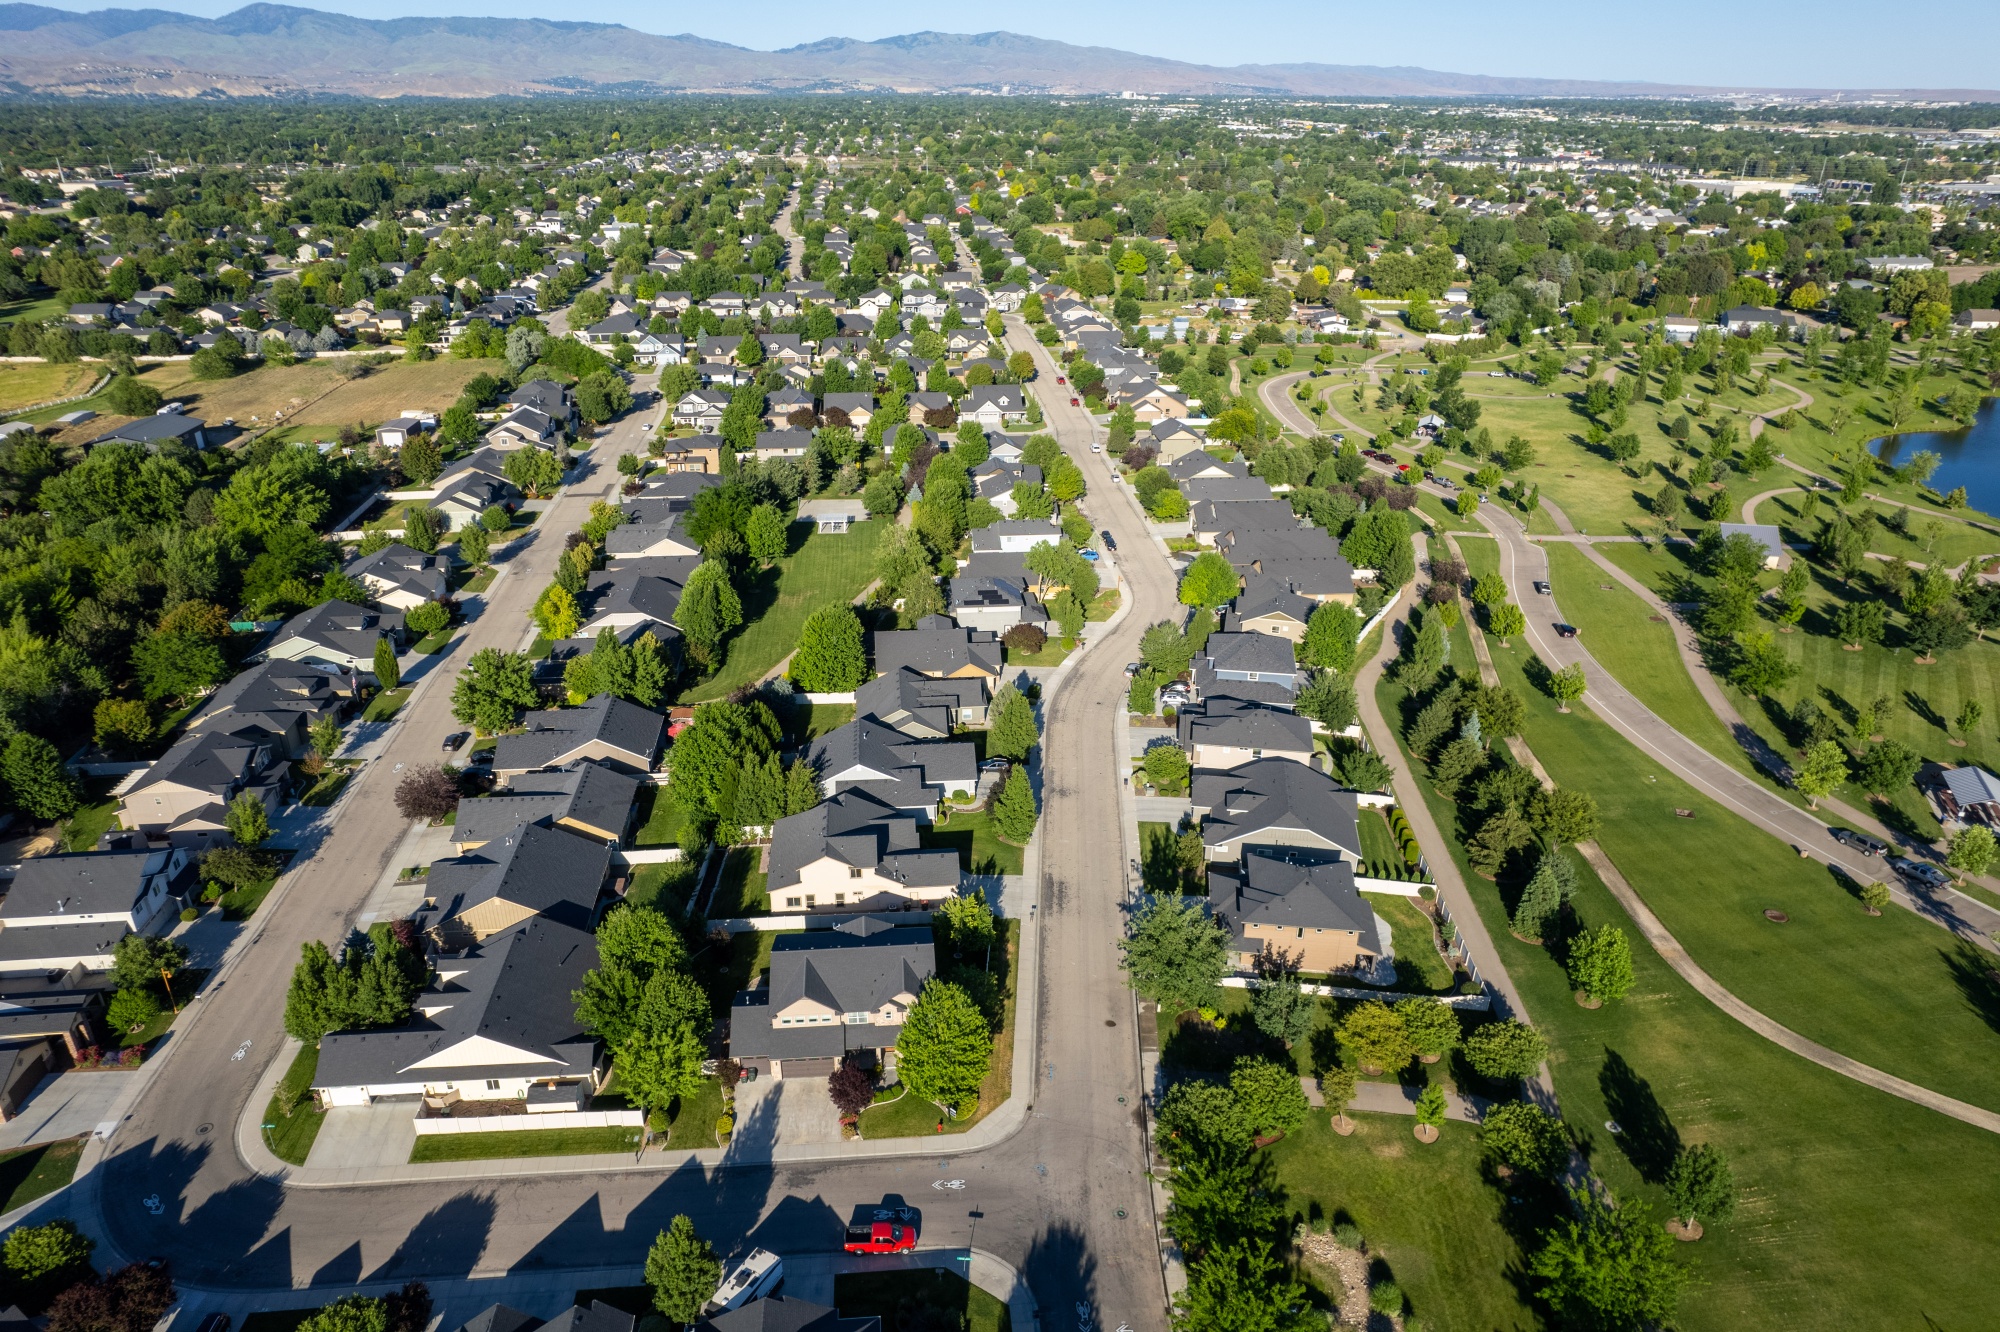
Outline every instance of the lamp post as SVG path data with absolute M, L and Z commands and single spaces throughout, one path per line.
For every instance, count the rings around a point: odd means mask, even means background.
M 173 973 L 164 965 L 160 968 L 164 985 L 174 1012 L 178 1015 L 178 1004 L 171 989 L 170 977 Z

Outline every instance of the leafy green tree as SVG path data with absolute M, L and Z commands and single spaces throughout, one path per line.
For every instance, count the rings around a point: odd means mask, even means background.
M 1304 994 L 1297 972 L 1287 967 L 1260 968 L 1259 984 L 1250 992 L 1252 1017 L 1259 1031 L 1289 1048 L 1309 1034 L 1318 1011 L 1317 998 Z
M 1570 704 L 1581 698 L 1587 687 L 1587 682 L 1582 664 L 1578 662 L 1549 673 L 1545 682 L 1546 689 L 1559 705 L 1559 711 L 1570 712 Z
M 0 755 L 0 782 L 14 805 L 34 819 L 49 822 L 72 815 L 80 804 L 77 783 L 63 765 L 59 751 L 48 740 L 23 730 L 10 737 Z
M 406 612 L 405 623 L 410 631 L 420 636 L 427 636 L 440 632 L 449 626 L 452 614 L 443 603 L 436 601 L 427 601 Z
M 111 976 L 118 990 L 139 990 L 157 987 L 162 983 L 162 971 L 171 974 L 184 968 L 190 957 L 187 947 L 177 941 L 134 933 L 122 938 L 114 950 Z
M 1547 1056 L 1547 1042 L 1535 1028 L 1514 1019 L 1482 1024 L 1466 1039 L 1464 1047 L 1467 1061 L 1482 1076 L 1496 1080 L 1523 1079 L 1533 1076 Z
M 1435 999 L 1412 997 L 1397 1002 L 1394 1011 L 1403 1024 L 1405 1035 L 1411 1047 L 1418 1056 L 1433 1059 L 1447 1055 L 1461 1044 L 1461 1025 L 1455 1009 Z
M 1355 1006 L 1337 1028 L 1339 1042 L 1352 1052 L 1363 1071 L 1398 1072 L 1407 1066 L 1416 1053 L 1402 1017 L 1385 1003 L 1371 999 Z
M 1032 837 L 1039 812 L 1031 785 L 1024 767 L 1016 766 L 1010 773 L 994 806 L 993 823 L 1000 836 L 1017 845 L 1025 845 Z
M 993 1036 L 986 1016 L 961 986 L 934 977 L 927 982 L 910 1011 L 896 1042 L 898 1076 L 911 1093 L 946 1107 L 968 1107 L 973 1104 L 990 1067 Z
M 475 652 L 455 683 L 452 698 L 454 719 L 474 726 L 484 734 L 495 734 L 514 725 L 522 710 L 533 707 L 539 700 L 532 680 L 532 666 L 524 653 L 506 653 L 494 647 Z
M 1282 1063 L 1251 1056 L 1237 1058 L 1231 1072 L 1230 1087 L 1250 1127 L 1259 1136 L 1288 1132 L 1303 1124 L 1309 1108 L 1295 1067 L 1288 1061 Z
M 225 816 L 225 825 L 239 846 L 255 850 L 271 837 L 272 830 L 264 803 L 259 797 L 247 791 L 240 794 L 228 805 Z
M 1601 824 L 1595 799 L 1587 793 L 1569 787 L 1537 791 L 1530 799 L 1527 812 L 1531 825 L 1553 846 L 1572 845 L 1592 839 Z
M 1594 932 L 1584 931 L 1570 942 L 1567 969 L 1572 988 L 1598 1001 L 1616 1001 L 1629 993 L 1634 981 L 1633 965 L 1629 944 L 1623 930 L 1607 924 Z
M 1682 1148 L 1668 1170 L 1666 1187 L 1676 1218 L 1691 1226 L 1727 1220 L 1734 1210 L 1735 1196 L 1733 1173 L 1724 1154 L 1706 1143 Z
M 1672 1241 L 1636 1199 L 1619 1203 L 1608 1190 L 1573 1189 L 1573 1217 L 1560 1221 L 1528 1263 L 1529 1274 L 1539 1282 L 1538 1292 L 1554 1310 L 1560 1326 L 1604 1332 L 1671 1326 L 1680 1300 L 1691 1280 L 1691 1274 L 1670 1255 Z
M 777 751 L 783 732 L 771 710 L 761 702 L 737 703 L 718 701 L 699 705 L 691 723 L 674 742 L 668 758 L 672 773 L 671 789 L 684 809 L 701 809 L 716 815 L 725 813 L 725 803 L 733 798 L 733 784 L 744 760 L 762 761 Z
M 1191 770 L 1187 752 L 1177 744 L 1166 743 L 1150 746 L 1145 754 L 1143 766 L 1148 779 L 1157 786 L 1178 788 L 1188 781 Z
M 374 652 L 373 669 L 377 682 L 384 691 L 396 689 L 400 684 L 400 666 L 392 641 L 385 635 L 377 640 Z
M 133 648 L 133 667 L 145 696 L 150 700 L 185 700 L 193 697 L 223 679 L 227 668 L 221 651 L 211 639 L 193 633 L 157 631 L 141 639 Z
M 315 1312 L 299 1326 L 307 1332 L 389 1332 L 388 1310 L 383 1299 L 354 1294 L 336 1299 Z
M 443 472 L 444 463 L 437 445 L 426 435 L 418 434 L 409 438 L 399 452 L 398 464 L 404 475 L 413 487 L 420 489 L 428 488 Z
M 699 1235 L 690 1216 L 678 1213 L 667 1228 L 658 1234 L 648 1254 L 644 1270 L 646 1283 L 652 1288 L 655 1307 L 667 1320 L 690 1327 L 698 1320 L 707 1301 L 714 1296 L 722 1279 L 722 1265 L 709 1243 Z
M 1487 629 L 1506 647 L 1511 639 L 1525 632 L 1526 624 L 1525 615 L 1519 606 L 1504 602 L 1489 606 L 1487 618 Z
M 1313 1309 L 1303 1286 L 1289 1278 L 1286 1265 L 1269 1240 L 1245 1238 L 1217 1248 L 1189 1266 L 1187 1287 L 1175 1296 L 1171 1325 L 1175 1332 L 1311 1332 L 1325 1327 L 1324 1315 Z
M 423 982 L 426 968 L 421 958 L 401 947 L 382 925 L 383 937 L 372 935 L 350 937 L 338 961 L 318 939 L 302 944 L 302 956 L 288 987 L 284 1018 L 287 1031 L 303 1042 L 315 1045 L 330 1031 L 397 1026 L 409 1019 L 412 1003 Z
M 1295 697 L 1295 711 L 1317 722 L 1338 734 L 1354 723 L 1358 716 L 1358 702 L 1354 688 L 1349 680 L 1330 670 L 1321 670 L 1313 673 Z
M 1995 858 L 1995 838 L 1991 829 L 1983 825 L 1972 824 L 1953 835 L 1948 845 L 1946 864 L 1963 877 L 1983 875 Z
M 1199 900 L 1174 897 L 1157 897 L 1145 903 L 1132 918 L 1126 938 L 1120 941 L 1122 968 L 1128 972 L 1135 990 L 1158 1001 L 1166 1012 L 1174 1015 L 1210 1001 L 1227 969 L 1228 932 L 1204 911 Z
M 1922 761 L 1921 756 L 1894 740 L 1885 740 L 1870 745 L 1857 760 L 1855 767 L 1856 780 L 1863 790 L 1876 795 L 1892 795 L 1908 786 L 1914 779 Z
M 789 526 L 781 510 L 773 504 L 758 504 L 752 510 L 743 532 L 751 557 L 768 565 L 782 558 L 787 551 Z
M 1442 1129 L 1448 1117 L 1448 1105 L 1443 1088 L 1435 1083 L 1427 1083 L 1419 1095 L 1413 1107 L 1417 1124 L 1437 1130 Z
M 840 693 L 853 690 L 867 679 L 868 669 L 862 625 L 852 606 L 841 604 L 816 609 L 804 622 L 786 674 L 807 693 Z
M 1339 602 L 1324 602 L 1311 613 L 1299 651 L 1299 661 L 1309 666 L 1351 674 L 1354 668 L 1356 646 L 1362 621 L 1351 607 Z
M 1183 574 L 1179 587 L 1179 599 L 1182 604 L 1212 609 L 1222 606 L 1232 600 L 1238 593 L 1238 575 L 1227 559 L 1215 551 L 1204 551 L 1195 558 Z
M 731 582 L 726 560 L 710 559 L 700 564 L 688 578 L 681 600 L 674 613 L 674 621 L 681 630 L 693 655 L 705 665 L 714 665 L 723 639 L 744 622 L 741 600 Z
M 1023 761 L 1039 742 L 1040 732 L 1032 704 L 1011 683 L 1002 687 L 994 697 L 990 711 L 987 750 L 991 756 Z
M 75 1223 L 67 1218 L 59 1218 L 36 1226 L 19 1226 L 8 1232 L 0 1256 L 7 1270 L 19 1281 L 34 1282 L 56 1274 L 87 1270 L 95 1246 L 93 1240 L 79 1231 Z
M 1816 809 L 1818 799 L 1832 795 L 1848 779 L 1848 757 L 1845 748 L 1838 741 L 1824 740 L 1812 746 L 1794 775 L 1794 786 L 1809 799 L 1809 808 Z
M 1385 503 L 1373 504 L 1355 523 L 1342 543 L 1342 553 L 1356 569 L 1375 569 L 1380 584 L 1389 587 L 1400 587 L 1414 576 L 1415 565 L 1408 520 L 1399 512 Z
M 1570 1144 L 1562 1122 L 1539 1107 L 1524 1101 L 1506 1101 L 1492 1106 L 1480 1122 L 1481 1154 L 1496 1164 L 1544 1178 L 1552 1178 L 1563 1169 L 1570 1157 Z
M 562 483 L 563 466 L 552 452 L 534 447 L 526 447 L 508 453 L 502 468 L 507 480 L 524 493 L 534 497 L 544 497 L 550 494 Z
M 1174 1082 L 1163 1097 L 1155 1118 L 1156 1136 L 1163 1155 L 1179 1164 L 1195 1156 L 1230 1158 L 1249 1153 L 1256 1132 L 1236 1094 L 1227 1086 L 1197 1078 Z
M 1525 886 L 1516 907 L 1511 925 L 1513 932 L 1525 939 L 1544 938 L 1560 915 L 1574 888 L 1573 872 L 1559 848 L 1553 848 L 1543 854 L 1534 874 Z

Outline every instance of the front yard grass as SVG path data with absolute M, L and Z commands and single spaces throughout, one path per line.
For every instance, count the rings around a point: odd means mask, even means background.
M 823 606 L 851 603 L 874 577 L 874 554 L 891 521 L 873 518 L 841 534 L 807 534 L 799 548 L 771 569 L 752 573 L 741 590 L 745 625 L 727 642 L 725 657 L 716 674 L 679 700 L 688 703 L 721 698 L 762 678 L 794 649 L 807 616 Z
M 934 1268 L 896 1271 L 846 1273 L 835 1276 L 835 1303 L 844 1318 L 875 1317 L 881 1319 L 881 1332 L 917 1332 L 943 1326 L 962 1328 L 967 1332 L 1011 1332 L 1011 1316 L 1006 1304 L 954 1272 Z M 924 1310 L 941 1310 L 948 1316 L 942 1324 Z
M 362 714 L 362 720 L 368 722 L 390 722 L 408 701 L 414 686 L 404 686 L 396 689 L 378 692 L 369 702 Z
M 666 1145 L 676 1151 L 719 1146 L 715 1133 L 716 1124 L 723 1112 L 725 1099 L 719 1078 L 703 1078 L 700 1089 L 692 1096 L 680 1098 L 671 1109 Z
M 1509 1215 L 1509 1200 L 1491 1184 L 1482 1167 L 1475 1128 L 1448 1122 L 1437 1142 L 1425 1146 L 1414 1139 L 1409 1116 L 1349 1113 L 1357 1128 L 1349 1138 L 1333 1133 L 1328 1116 L 1320 1112 L 1265 1151 L 1287 1193 L 1287 1206 L 1305 1216 L 1315 1207 L 1331 1221 L 1350 1220 L 1364 1236 L 1370 1257 L 1386 1263 L 1426 1327 L 1532 1332 L 1541 1325 L 1513 1278 L 1524 1261 L 1519 1222 Z M 1337 1303 L 1340 1291 L 1336 1276 L 1307 1267 L 1306 1272 Z
M 1052 635 L 1040 651 L 1031 653 L 1018 650 L 1012 647 L 1004 647 L 1005 665 L 1010 668 L 1021 667 L 1054 667 L 1060 665 L 1075 648 L 1074 641 Z
M 293 1165 L 304 1165 L 326 1113 L 316 1108 L 309 1089 L 316 1074 L 318 1051 L 315 1046 L 305 1045 L 298 1052 L 267 1106 L 263 1119 L 265 1145 L 282 1160 Z M 285 1111 L 288 1102 L 294 1107 L 289 1114 Z
M 321 807 L 330 806 L 354 775 L 354 770 L 342 766 L 325 770 L 299 798 L 298 803 L 306 806 Z
M 1020 921 L 1003 921 L 1006 942 L 1003 955 L 985 960 L 1004 996 L 1000 1028 L 994 1035 L 989 1071 L 979 1090 L 975 1112 L 950 1120 L 934 1103 L 907 1091 L 895 1099 L 880 1101 L 862 1112 L 861 1131 L 863 1139 L 938 1135 L 941 1129 L 945 1136 L 966 1132 L 1010 1097 L 1015 1034 L 1017 1026 L 1017 976 L 1020 940 Z M 974 959 L 967 957 L 962 965 L 974 965 Z
M 0 1153 L 0 1213 L 10 1212 L 66 1186 L 73 1178 L 86 1138 L 79 1136 L 35 1145 Z
M 528 1129 L 419 1136 L 410 1155 L 411 1164 L 493 1159 L 637 1152 L 642 1132 L 637 1128 L 614 1127 L 610 1128 Z
M 990 815 L 983 810 L 954 808 L 948 802 L 941 807 L 939 821 L 922 833 L 923 846 L 957 849 L 962 870 L 970 873 L 1012 875 L 1022 874 L 1024 849 L 1002 840 L 994 829 Z
M 1687 1255 L 1702 1280 L 1679 1311 L 1686 1332 L 1761 1332 L 1797 1328 L 1874 1330 L 1920 1309 L 1940 1326 L 1978 1324 L 1992 1304 L 1989 1284 L 1976 1273 L 1983 1242 L 1961 1222 L 1984 1207 L 1987 1180 L 2000 1168 L 2000 1139 L 1807 1063 L 1757 1036 L 1709 1004 L 1665 965 L 1579 858 L 1575 910 L 1588 924 L 1618 923 L 1634 941 L 1635 986 L 1627 998 L 1590 1012 L 1574 1004 L 1566 977 L 1544 949 L 1512 938 L 1500 893 L 1470 871 L 1455 840 L 1450 848 L 1530 1016 L 1551 1042 L 1550 1066 L 1566 1120 L 1582 1137 L 1586 1156 L 1621 1198 L 1643 1198 L 1664 1216 L 1664 1171 L 1676 1144 L 1707 1142 L 1729 1155 L 1738 1185 L 1738 1211 Z M 1871 962 L 1841 988 L 1875 995 L 1870 1021 L 1897 1005 L 1901 974 Z M 1738 866 L 1738 843 L 1717 852 L 1714 841 L 1694 893 L 1707 892 L 1719 873 L 1754 880 L 1758 865 Z M 1773 985 L 1791 984 L 1807 1004 L 1815 999 L 1786 954 L 1766 957 Z M 1772 926 L 1759 915 L 1734 927 L 1753 946 L 1772 947 L 1790 926 Z M 1399 717 L 1404 691 L 1386 680 L 1378 690 L 1386 715 Z M 1431 793 L 1425 796 L 1441 826 L 1453 827 L 1457 806 Z M 1606 845 L 1627 875 L 1637 878 L 1648 868 Z M 1930 934 L 1932 968 L 1950 941 Z M 1640 887 L 1657 912 L 1668 906 L 1647 882 Z M 1530 740 L 1537 741 L 1543 729 L 1531 701 Z M 1565 761 L 1560 745 L 1550 744 L 1542 761 Z M 1612 1136 L 1599 1127 L 1614 1118 L 1626 1131 Z M 1716 970 L 1696 946 L 1695 959 Z

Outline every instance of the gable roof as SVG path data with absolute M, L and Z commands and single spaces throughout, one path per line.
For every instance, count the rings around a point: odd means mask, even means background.
M 57 915 L 115 915 L 132 911 L 146 891 L 149 879 L 187 861 L 184 854 L 167 850 L 118 850 L 85 852 L 33 857 L 22 862 L 4 898 L 0 898 L 0 920 Z
M 489 842 L 528 824 L 570 825 L 577 835 L 589 836 L 585 829 L 601 829 L 616 838 L 623 835 L 641 779 L 596 761 L 582 760 L 560 771 L 526 773 L 513 779 L 508 786 L 490 796 L 461 798 L 452 839 L 457 843 Z
M 380 611 L 333 599 L 299 613 L 281 627 L 271 641 L 275 645 L 296 639 L 329 649 L 358 660 L 370 659 L 381 638 L 402 629 L 403 615 L 397 611 Z
M 1300 715 L 1253 701 L 1227 697 L 1216 697 L 1206 700 L 1199 710 L 1182 709 L 1177 717 L 1179 737 L 1185 747 L 1204 744 L 1225 747 L 1311 753 L 1314 748 L 1310 722 Z
M 1348 861 L 1302 861 L 1260 853 L 1246 853 L 1240 871 L 1212 870 L 1209 878 L 1211 907 L 1224 922 L 1240 932 L 1242 926 L 1256 924 L 1285 929 L 1328 929 L 1356 932 L 1359 947 L 1379 956 L 1383 949 L 1372 910 L 1355 887 L 1353 864 Z
M 818 738 L 809 748 L 805 759 L 825 781 L 840 781 L 843 789 L 859 789 L 896 809 L 933 809 L 938 798 L 934 787 L 950 784 L 969 785 L 977 778 L 976 748 L 968 741 L 915 741 L 878 722 L 860 718 Z
M 345 573 L 359 580 L 380 579 L 396 588 L 433 601 L 444 600 L 450 594 L 449 557 L 437 554 L 425 554 L 401 543 L 392 543 L 372 553 L 359 556 L 346 566 Z
M 874 720 L 906 733 L 934 737 L 950 735 L 952 712 L 983 707 L 989 700 L 985 678 L 940 678 L 928 676 L 910 667 L 901 665 L 894 671 L 876 677 L 855 691 L 856 716 Z
M 587 744 L 597 741 L 631 756 L 631 765 L 648 771 L 659 754 L 665 726 L 664 716 L 609 694 L 598 694 L 579 707 L 528 712 L 524 718 L 525 731 L 501 737 L 495 749 L 495 771 L 522 771 L 555 766 Z
M 876 632 L 872 636 L 872 653 L 877 668 L 884 674 L 893 674 L 906 667 L 926 675 L 950 676 L 969 670 L 997 679 L 1003 668 L 1003 651 L 996 634 L 952 626 L 948 628 L 925 628 Z
M 1358 861 L 1361 855 L 1358 825 L 1358 801 L 1354 793 L 1341 790 L 1331 778 L 1304 764 L 1280 757 L 1256 760 L 1232 770 L 1196 772 L 1191 787 L 1191 804 L 1196 813 L 1205 813 L 1202 829 L 1204 842 L 1212 846 L 1239 843 L 1276 830 L 1299 830 L 1328 840 Z
M 718 1315 L 696 1325 L 696 1332 L 881 1332 L 881 1320 L 876 1316 L 842 1317 L 836 1310 L 795 1298 L 773 1295 L 752 1302 L 744 1307 Z
M 527 913 L 585 930 L 590 928 L 598 895 L 610 865 L 611 850 L 602 843 L 565 831 L 530 823 L 512 825 L 473 852 L 432 863 L 425 893 L 439 903 L 440 919 L 449 920 L 496 899 L 517 906 Z

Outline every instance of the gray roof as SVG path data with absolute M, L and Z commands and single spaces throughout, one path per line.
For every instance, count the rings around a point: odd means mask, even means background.
M 149 879 L 167 871 L 178 853 L 165 850 L 135 850 L 127 851 L 97 851 L 34 857 L 23 861 L 0 904 L 0 920 L 57 915 L 113 914 L 130 912 L 145 893 Z M 0 940 L 21 929 L 0 930 Z
M 827 857 L 857 868 L 877 870 L 883 876 L 916 888 L 958 884 L 959 869 L 956 851 L 922 849 L 918 820 L 911 814 L 857 788 L 838 793 L 809 810 L 780 819 L 773 827 L 767 874 L 767 887 L 772 894 L 797 883 L 803 867 Z
M 1286 616 L 1302 624 L 1308 623 L 1317 603 L 1296 593 L 1289 585 L 1267 575 L 1253 573 L 1245 578 L 1242 590 L 1235 600 L 1226 624 L 1231 630 L 1241 620 L 1273 615 Z
M 524 718 L 525 731 L 500 737 L 495 751 L 494 770 L 509 773 L 558 766 L 586 744 L 600 742 L 630 755 L 630 766 L 649 771 L 659 754 L 666 722 L 662 715 L 608 694 L 597 695 L 579 707 L 529 712 Z
M 438 902 L 441 919 L 449 920 L 491 900 L 505 900 L 576 929 L 590 929 L 598 896 L 610 864 L 610 850 L 606 845 L 564 830 L 528 823 L 502 829 L 499 836 L 466 855 L 432 862 L 425 893 Z
M 205 420 L 174 413 L 137 418 L 102 434 L 88 442 L 92 445 L 115 440 L 142 443 L 154 443 L 168 439 L 181 439 L 201 432 L 205 427 Z
M 1201 478 L 1181 482 L 1180 487 L 1190 503 L 1252 501 L 1264 500 L 1272 497 L 1270 486 L 1261 479 L 1246 476 L 1240 477 Z
M 1980 767 L 1966 765 L 1942 771 L 1942 780 L 1960 807 L 1986 803 L 2000 803 L 2000 778 Z
M 1355 793 L 1341 790 L 1331 778 L 1308 766 L 1287 758 L 1259 759 L 1232 770 L 1196 772 L 1190 789 L 1193 810 L 1206 815 L 1201 829 L 1208 845 L 1235 843 L 1273 830 L 1298 829 L 1325 838 L 1359 860 L 1358 803 Z
M 834 1023 L 774 1028 L 772 1015 L 803 999 L 813 999 L 838 1013 L 873 1012 L 900 993 L 919 994 L 936 971 L 935 947 L 929 926 L 892 927 L 877 918 L 861 917 L 832 929 L 780 935 L 773 943 L 767 984 L 759 990 L 739 993 L 733 1006 L 730 1032 L 732 1057 L 824 1057 L 848 1050 L 892 1044 L 897 1028 L 863 1024 Z
M 46 960 L 58 963 L 113 954 L 119 939 L 132 932 L 124 921 L 103 921 L 0 929 L 0 966 Z
M 1298 671 L 1293 644 L 1289 639 L 1273 634 L 1234 632 L 1218 632 L 1210 635 L 1203 650 L 1210 670 L 1292 676 Z
M 1318 599 L 1354 594 L 1353 569 L 1330 534 L 1321 528 L 1290 523 L 1278 527 L 1235 529 L 1217 535 L 1217 548 L 1246 579 L 1258 574 L 1278 580 L 1298 594 Z
M 331 1034 L 323 1039 L 314 1086 L 336 1087 L 391 1083 L 464 1081 L 488 1077 L 582 1078 L 593 1068 L 598 1044 L 579 1024 L 571 995 L 598 960 L 597 942 L 590 932 L 537 916 L 490 937 L 460 954 L 437 957 L 435 979 L 417 998 L 418 1014 L 401 1028 Z M 477 1036 L 532 1054 L 530 1062 L 412 1067 Z M 442 1010 L 423 1016 L 424 1008 Z
M 1208 744 L 1228 747 L 1310 753 L 1314 749 L 1310 721 L 1296 714 L 1253 701 L 1217 696 L 1206 701 L 1199 710 L 1185 709 L 1178 713 L 1178 735 L 1182 745 Z
M 877 774 L 873 777 L 843 779 L 898 809 L 934 809 L 938 793 L 933 788 L 951 781 L 968 784 L 977 779 L 977 749 L 967 741 L 914 741 L 879 723 L 860 718 L 820 737 L 808 749 L 806 759 L 825 781 L 856 769 Z
M 586 587 L 584 600 L 588 610 L 582 621 L 587 624 L 603 616 L 615 614 L 637 614 L 670 627 L 684 588 L 681 582 L 636 569 L 620 569 L 594 575 Z
M 251 722 L 234 731 L 217 726 L 183 734 L 127 793 L 127 798 L 163 781 L 208 792 L 221 802 L 231 799 L 247 784 L 256 784 L 273 766 L 282 762 L 267 731 Z
M 1003 649 L 994 633 L 955 627 L 945 628 L 885 631 L 872 634 L 872 651 L 875 664 L 883 674 L 892 674 L 905 666 L 927 675 L 950 675 L 974 667 L 980 674 L 997 678 L 1003 669 Z
M 558 824 L 566 819 L 623 835 L 641 779 L 596 761 L 582 760 L 560 771 L 523 773 L 493 795 L 460 799 L 454 830 L 455 843 L 490 842 L 526 824 Z
M 346 573 L 357 579 L 372 577 L 389 581 L 400 589 L 433 601 L 445 599 L 450 593 L 449 558 L 439 554 L 425 554 L 400 543 L 392 543 L 372 553 L 359 556 L 346 566 Z
M 1241 938 L 1241 926 L 1254 923 L 1286 929 L 1328 929 L 1356 931 L 1360 947 L 1378 956 L 1383 952 L 1372 909 L 1357 892 L 1352 862 L 1315 860 L 1310 863 L 1263 854 L 1245 854 L 1240 870 L 1212 869 L 1209 878 L 1211 908 Z
M 210 695 L 188 724 L 188 730 L 233 729 L 244 724 L 259 725 L 276 732 L 289 732 L 294 716 L 302 716 L 308 725 L 323 715 L 334 713 L 355 696 L 353 677 L 312 663 L 272 658 L 240 672 Z
M 1272 498 L 1244 500 L 1202 501 L 1190 506 L 1194 533 L 1212 535 L 1232 533 L 1242 536 L 1253 532 L 1292 529 L 1299 527 L 1299 520 L 1289 503 Z
M 865 683 L 855 692 L 856 716 L 875 720 L 907 734 L 922 738 L 941 738 L 950 734 L 953 712 L 982 708 L 989 702 L 986 678 L 932 678 L 906 666 Z
M 333 600 L 308 609 L 288 620 L 271 640 L 274 645 L 296 638 L 325 647 L 358 660 L 371 659 L 377 643 L 384 635 L 401 632 L 405 616 L 399 611 L 364 608 L 345 601 Z
M 881 1332 L 881 1320 L 876 1316 L 842 1317 L 836 1310 L 798 1299 L 772 1295 L 752 1302 L 742 1308 L 717 1315 L 696 1325 L 696 1332 Z

